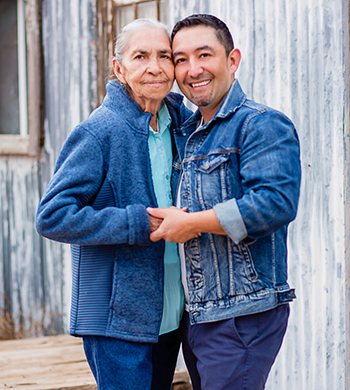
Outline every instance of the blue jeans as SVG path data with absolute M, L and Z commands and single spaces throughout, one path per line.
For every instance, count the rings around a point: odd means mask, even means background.
M 183 327 L 184 335 L 182 344 L 185 361 L 191 377 L 192 385 L 194 390 L 260 390 L 264 389 L 268 374 L 281 346 L 287 326 L 289 314 L 289 305 L 285 304 L 271 310 L 256 314 L 238 317 L 226 320 L 208 323 L 190 325 L 187 312 L 183 319 Z
M 181 333 L 180 328 L 174 331 L 160 336 L 158 343 L 154 344 L 150 343 L 137 343 L 105 337 L 93 336 L 89 336 L 83 337 L 84 347 L 85 353 L 92 372 L 96 381 L 98 390 L 170 390 L 176 365 L 177 358 L 180 344 Z

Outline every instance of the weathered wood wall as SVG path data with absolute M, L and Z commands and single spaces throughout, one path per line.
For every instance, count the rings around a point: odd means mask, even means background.
M 88 117 L 89 113 L 96 107 L 96 68 L 95 25 L 95 1 L 76 0 L 68 2 L 62 0 L 48 1 L 43 1 L 43 41 L 45 84 L 45 145 L 40 166 L 41 193 L 51 177 L 58 154 L 67 136 L 76 125 Z M 69 247 L 42 238 L 42 258 L 46 265 L 48 274 L 45 279 L 60 306 L 60 314 L 63 319 L 62 330 L 67 331 L 68 327 L 71 283 L 71 260 Z
M 95 1 L 75 0 L 70 1 L 58 0 L 52 1 L 44 0 L 42 4 L 45 102 L 45 144 L 40 160 L 24 157 L 0 156 L 0 315 L 0 334 L 13 336 L 43 334 L 67 331 L 70 300 L 71 263 L 69 247 L 39 237 L 35 230 L 34 223 L 36 209 L 42 193 L 53 172 L 56 159 L 65 139 L 74 126 L 87 117 L 96 104 L 95 14 Z M 11 320 L 4 316 L 4 311 L 12 314 L 15 326 L 11 330 Z
M 282 350 L 269 378 L 268 389 L 307 390 L 350 389 L 350 383 L 346 378 L 349 368 L 346 364 L 349 347 L 349 285 L 349 235 L 347 227 L 349 222 L 349 159 L 348 139 L 349 135 L 348 100 L 349 91 L 348 1 L 336 0 L 255 1 L 223 0 L 171 0 L 172 23 L 192 13 L 212 13 L 224 20 L 230 27 L 237 47 L 241 49 L 243 61 L 236 75 L 249 97 L 278 109 L 287 114 L 294 121 L 300 137 L 303 176 L 299 211 L 296 221 L 291 224 L 289 238 L 289 281 L 296 289 L 298 299 L 291 304 L 290 323 Z

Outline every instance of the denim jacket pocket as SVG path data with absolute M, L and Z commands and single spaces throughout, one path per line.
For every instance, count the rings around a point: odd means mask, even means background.
M 218 203 L 222 202 L 229 198 L 231 192 L 228 177 L 228 163 L 230 158 L 230 154 L 214 154 L 208 156 L 204 159 L 199 161 L 197 166 L 196 185 L 196 191 L 200 205 L 203 210 L 211 208 Z
M 240 245 L 233 244 L 233 266 L 234 272 L 233 276 L 234 290 L 234 295 L 246 294 L 250 294 L 258 291 L 262 289 L 266 288 L 266 285 L 259 279 L 249 247 L 242 243 L 238 244 Z

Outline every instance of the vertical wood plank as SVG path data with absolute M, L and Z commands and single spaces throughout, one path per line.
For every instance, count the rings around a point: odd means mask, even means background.
M 42 44 L 41 1 L 37 0 L 28 0 L 26 6 L 27 47 L 27 69 L 29 77 L 28 78 L 28 96 L 30 97 L 28 100 L 28 131 L 30 136 L 28 154 L 31 156 L 39 156 L 40 148 L 43 144 L 43 87 Z

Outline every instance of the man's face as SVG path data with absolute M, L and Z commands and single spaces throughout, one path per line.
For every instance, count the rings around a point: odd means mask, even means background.
M 235 48 L 227 57 L 224 46 L 218 41 L 214 29 L 207 26 L 196 26 L 182 29 L 175 35 L 172 46 L 175 66 L 175 77 L 180 89 L 189 100 L 198 106 L 206 122 L 212 118 L 229 90 L 234 78 L 234 73 L 238 67 L 240 59 L 240 52 Z
M 159 28 L 145 28 L 133 32 L 128 41 L 128 44 L 123 56 L 122 64 L 118 64 L 114 58 L 113 63 L 113 68 L 119 80 L 128 85 L 131 90 L 131 97 L 143 108 L 143 102 L 152 100 L 161 101 L 170 91 L 172 87 L 174 79 L 174 67 L 169 39 L 164 31 Z

